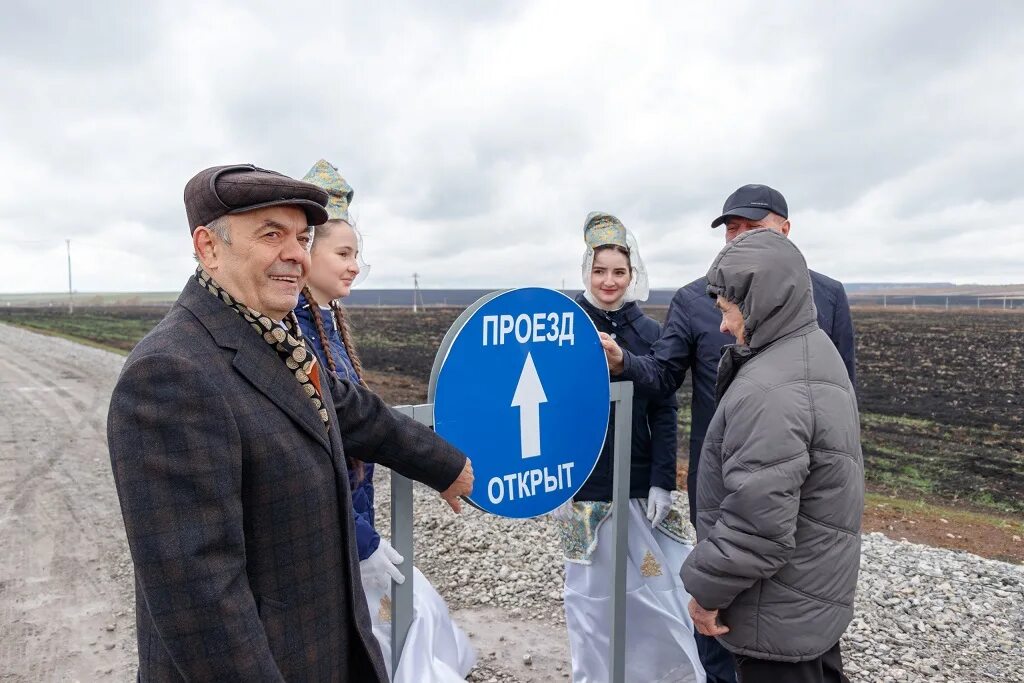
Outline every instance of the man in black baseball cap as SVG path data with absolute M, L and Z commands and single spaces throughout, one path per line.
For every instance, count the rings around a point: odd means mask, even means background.
M 770 212 L 788 220 L 788 207 L 785 199 L 779 191 L 765 185 L 750 184 L 742 186 L 730 195 L 726 200 L 723 207 L 723 214 L 711 222 L 711 227 L 715 228 L 722 224 L 727 222 L 730 217 L 738 217 L 756 221 L 764 219 Z
M 715 410 L 717 373 L 722 347 L 736 341 L 721 329 L 722 316 L 707 293 L 708 278 L 701 277 L 677 291 L 671 303 L 661 337 L 645 356 L 636 356 L 620 349 L 612 340 L 602 340 L 612 374 L 619 374 L 644 389 L 665 394 L 676 391 L 684 381 L 687 370 L 692 372 L 691 425 L 687 484 L 691 521 L 695 521 L 697 472 L 705 436 Z M 725 225 L 725 241 L 730 242 L 744 232 L 759 228 L 768 228 L 788 237 L 791 228 L 787 203 L 780 191 L 763 184 L 749 184 L 738 188 L 725 201 L 720 215 L 712 221 L 711 228 Z M 829 336 L 839 351 L 851 380 L 855 384 L 854 353 L 854 334 L 847 297 L 841 283 L 811 270 L 813 293 L 819 325 Z M 707 683 L 736 683 L 735 664 L 732 654 L 715 639 L 695 633 L 699 653 L 707 674 Z

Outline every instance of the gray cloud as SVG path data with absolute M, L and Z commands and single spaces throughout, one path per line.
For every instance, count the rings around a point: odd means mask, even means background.
M 751 181 L 772 184 L 787 194 L 796 238 L 812 266 L 845 280 L 1024 280 L 1019 160 L 1023 151 L 1024 6 L 1014 2 L 788 3 L 766 13 L 753 1 L 718 8 L 662 3 L 456 3 L 326 3 L 301 10 L 269 2 L 102 3 L 8 4 L 0 31 L 0 76 L 5 84 L 0 111 L 0 254 L 10 266 L 0 278 L 0 291 L 60 290 L 64 285 L 63 239 L 72 238 L 80 289 L 175 289 L 192 269 L 181 201 L 182 185 L 197 169 L 224 162 L 250 161 L 300 177 L 321 156 L 338 165 L 357 191 L 354 206 L 374 270 L 365 287 L 407 286 L 416 270 L 426 286 L 574 285 L 579 281 L 580 227 L 588 210 L 617 213 L 637 233 L 654 287 L 679 286 L 703 273 L 723 238 L 707 226 L 734 187 Z

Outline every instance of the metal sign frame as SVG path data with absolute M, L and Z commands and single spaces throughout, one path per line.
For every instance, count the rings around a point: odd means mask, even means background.
M 613 530 L 612 551 L 614 560 L 611 608 L 610 671 L 609 680 L 613 683 L 623 683 L 625 679 L 625 636 L 626 552 L 628 544 L 628 516 L 633 386 L 632 382 L 610 382 L 610 401 L 613 406 L 615 431 L 613 450 L 614 467 L 612 513 Z M 391 636 L 391 669 L 393 677 L 397 670 L 413 618 L 413 577 L 414 551 L 413 528 L 413 492 L 412 481 L 392 470 L 391 475 L 391 545 L 405 559 L 398 567 L 406 580 L 401 584 L 392 583 Z M 395 406 L 395 410 L 410 417 L 431 428 L 434 424 L 433 404 Z

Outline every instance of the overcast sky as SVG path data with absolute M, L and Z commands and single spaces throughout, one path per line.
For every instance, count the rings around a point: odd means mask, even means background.
M 637 236 L 653 287 L 678 287 L 703 274 L 725 238 L 708 227 L 726 196 L 742 183 L 774 185 L 789 201 L 793 237 L 814 269 L 845 281 L 1023 282 L 1024 269 L 1024 3 L 1016 2 L 569 2 L 214 2 L 16 2 L 5 2 L 0 37 L 0 293 L 66 290 L 65 238 L 71 241 L 77 291 L 179 290 L 194 267 L 181 193 L 189 177 L 206 166 L 246 161 L 299 177 L 321 156 L 335 164 L 355 189 L 354 209 L 373 271 L 363 288 L 409 287 L 413 271 L 430 287 L 579 286 L 583 219 L 592 209 L 615 213 Z

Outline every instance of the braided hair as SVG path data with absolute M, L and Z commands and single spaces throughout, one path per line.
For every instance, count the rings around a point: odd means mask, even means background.
M 329 304 L 343 344 L 355 370 L 359 384 L 368 388 L 363 377 L 363 366 L 354 345 L 350 329 L 344 309 L 336 299 Z M 330 371 L 336 375 L 337 370 L 336 362 L 331 352 L 329 340 L 325 333 L 320 307 L 307 285 L 302 291 L 307 301 Z M 350 482 L 353 489 L 359 486 L 365 477 L 365 463 L 357 458 L 346 456 L 348 466 L 355 474 L 354 481 Z

